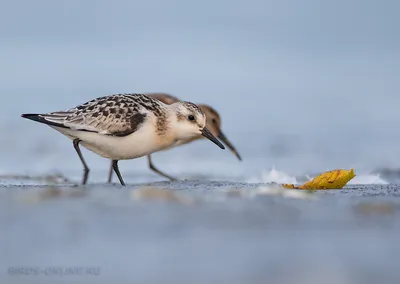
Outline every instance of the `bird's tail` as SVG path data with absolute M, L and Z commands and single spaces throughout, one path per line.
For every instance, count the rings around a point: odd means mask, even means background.
M 39 114 L 22 114 L 21 117 L 35 121 L 41 123 L 53 126 L 64 127 L 66 127 L 61 123 L 59 123 L 55 121 L 52 121 L 48 119 L 46 119 L 47 115 Z
M 41 114 L 22 114 L 21 117 L 35 121 L 43 123 L 45 123 L 45 120 L 39 115 Z

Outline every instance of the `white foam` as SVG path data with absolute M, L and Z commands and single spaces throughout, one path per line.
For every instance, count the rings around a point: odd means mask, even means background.
M 350 180 L 348 184 L 388 184 L 388 182 L 383 179 L 377 174 L 357 174 L 357 172 L 354 173 L 356 173 L 356 177 L 355 177 L 351 180 Z
M 281 184 L 284 183 L 297 184 L 297 181 L 295 177 L 288 174 L 282 171 L 276 170 L 274 165 L 271 170 L 267 171 L 262 171 L 260 175 L 259 176 L 254 178 L 250 178 L 249 182 L 256 183 L 277 183 Z

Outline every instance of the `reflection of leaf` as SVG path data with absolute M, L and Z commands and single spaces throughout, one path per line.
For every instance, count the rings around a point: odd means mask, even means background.
M 355 177 L 354 169 L 348 170 L 340 169 L 329 171 L 316 177 L 312 180 L 304 184 L 297 187 L 292 184 L 283 184 L 282 186 L 286 188 L 307 189 L 340 189 L 344 187 L 349 181 Z

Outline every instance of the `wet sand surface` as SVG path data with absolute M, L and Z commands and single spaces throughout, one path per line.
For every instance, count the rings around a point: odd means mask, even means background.
M 58 184 L 52 185 L 37 185 L 4 183 L 0 188 L 0 239 L 1 243 L 0 266 L 0 283 L 8 283 L 119 283 L 399 283 L 400 277 L 399 245 L 400 227 L 400 185 L 353 185 L 341 190 L 334 190 L 313 192 L 284 190 L 272 184 L 260 184 L 204 181 L 183 181 L 179 182 L 159 182 L 122 187 L 118 185 L 93 184 L 85 187 Z

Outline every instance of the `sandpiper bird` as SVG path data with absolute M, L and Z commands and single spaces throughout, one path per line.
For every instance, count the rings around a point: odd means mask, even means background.
M 231 151 L 240 161 L 241 157 L 235 148 L 226 137 L 223 133 L 221 129 L 221 121 L 220 116 L 217 111 L 212 108 L 211 106 L 203 104 L 197 104 L 202 110 L 206 117 L 206 126 L 214 136 L 218 137 Z M 179 99 L 171 95 L 164 93 L 149 93 L 145 95 L 155 98 L 169 105 L 180 101 Z M 156 168 L 153 163 L 151 158 L 151 154 L 147 155 L 149 168 L 155 172 L 171 180 L 176 180 L 174 178 Z M 175 144 L 166 149 L 169 149 L 181 145 L 186 144 L 199 139 L 203 138 L 201 134 L 191 137 L 186 140 L 181 140 Z M 109 172 L 108 180 L 109 184 L 112 180 L 113 170 L 112 163 Z
M 219 141 L 206 127 L 206 118 L 202 110 L 193 103 L 180 101 L 170 105 L 165 104 L 161 101 L 143 94 L 117 94 L 94 99 L 66 111 L 60 111 L 43 114 L 22 114 L 22 117 L 46 124 L 73 140 L 73 145 L 84 167 L 84 174 L 82 183 L 86 184 L 88 177 L 89 169 L 83 157 L 79 146 L 80 144 L 89 150 L 101 156 L 112 160 L 112 166 L 121 184 L 125 185 L 118 167 L 118 161 L 137 158 L 167 148 L 181 140 L 187 140 L 199 134 L 207 138 L 223 149 L 225 148 Z

